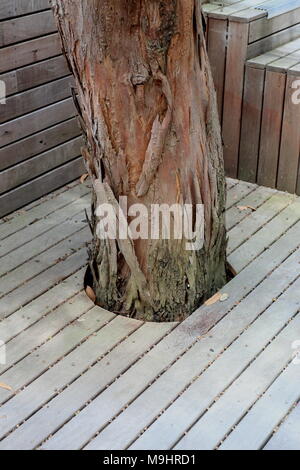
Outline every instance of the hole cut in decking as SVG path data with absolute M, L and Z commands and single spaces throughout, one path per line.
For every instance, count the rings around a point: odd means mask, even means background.
M 92 272 L 90 266 L 87 266 L 87 267 L 84 278 L 84 289 L 86 294 L 93 303 L 97 306 L 96 299 L 96 295 L 93 288 L 93 277 Z M 229 283 L 237 274 L 237 273 L 233 266 L 227 261 L 226 264 L 226 276 L 227 280 L 224 286 L 222 287 L 225 287 L 227 283 Z M 113 313 L 117 315 L 127 318 L 131 316 L 124 313 L 116 312 L 112 311 L 111 313 Z M 197 309 L 205 304 L 205 302 L 202 302 L 197 308 Z M 171 321 L 169 322 L 159 322 L 162 323 L 171 323 L 175 321 Z M 217 294 L 217 290 L 213 295 L 213 296 Z M 99 307 L 101 307 L 100 304 Z

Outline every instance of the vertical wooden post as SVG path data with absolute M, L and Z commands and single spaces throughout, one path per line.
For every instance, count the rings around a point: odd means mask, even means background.
M 248 23 L 244 23 L 229 21 L 228 34 L 228 44 L 225 83 L 223 117 L 223 128 L 224 150 L 225 169 L 229 177 L 237 177 L 238 169 L 238 163 L 242 106 L 243 91 L 244 83 L 244 71 L 247 52 L 249 25 Z
M 208 18 L 208 55 L 210 60 L 211 68 L 215 85 L 217 96 L 218 110 L 220 119 L 220 123 L 222 121 L 223 103 L 224 87 L 225 75 L 226 53 L 227 34 L 228 22 L 227 20 Z
M 286 74 L 266 70 L 265 85 L 261 132 L 257 182 L 258 184 L 274 188 L 276 187 L 277 174 L 281 132 L 285 90 L 286 82 Z
M 247 66 L 245 70 L 245 83 L 243 101 L 240 148 L 239 159 L 239 168 L 238 175 L 240 179 L 254 183 L 256 182 L 260 136 L 262 108 L 264 86 L 265 70 Z
M 293 103 L 292 96 L 295 90 L 292 87 L 294 80 L 300 79 L 300 74 L 298 77 L 290 74 L 288 74 L 287 78 L 283 119 L 281 143 L 279 161 L 277 184 L 279 190 L 287 191 L 295 194 L 297 181 L 299 160 L 300 136 L 300 106 Z

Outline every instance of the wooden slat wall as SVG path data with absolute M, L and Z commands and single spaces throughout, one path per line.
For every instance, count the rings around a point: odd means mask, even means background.
M 60 41 L 48 0 L 0 0 L 0 80 L 6 84 L 6 104 L 0 104 L 0 217 L 77 178 L 84 170 L 80 152 L 82 142 L 76 116 L 76 112 L 71 95 L 72 79 L 65 60 L 61 53 Z

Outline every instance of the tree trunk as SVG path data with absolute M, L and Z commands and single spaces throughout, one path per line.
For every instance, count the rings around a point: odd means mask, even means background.
M 104 308 L 144 320 L 165 321 L 183 320 L 187 316 L 226 282 L 225 263 L 226 237 L 224 216 L 225 210 L 225 183 L 220 129 L 214 88 L 206 50 L 203 28 L 204 21 L 200 0 L 52 0 L 66 56 L 76 79 L 77 105 L 85 137 L 85 146 L 82 152 L 93 183 L 93 197 L 91 226 L 94 237 L 89 253 L 89 264 L 93 278 L 92 287 L 96 295 L 96 303 Z M 205 224 L 204 246 L 199 250 L 191 251 L 186 249 L 186 239 L 152 239 L 124 240 L 119 234 L 117 239 L 100 239 L 97 235 L 97 204 L 110 203 L 118 210 L 120 196 L 128 196 L 128 207 L 138 203 L 150 208 L 152 204 L 192 204 L 194 208 L 194 225 L 196 204 L 204 204 Z M 127 217 L 128 225 L 133 218 Z

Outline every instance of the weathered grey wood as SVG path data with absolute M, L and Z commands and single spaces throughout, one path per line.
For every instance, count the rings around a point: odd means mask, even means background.
M 42 447 L 45 448 L 53 448 L 76 449 L 87 443 L 113 416 L 121 411 L 127 403 L 135 399 L 145 388 L 145 383 L 150 383 L 167 367 L 197 340 L 205 334 L 211 327 L 231 310 L 235 303 L 242 299 L 262 280 L 261 276 L 264 271 L 263 277 L 270 271 L 272 263 L 277 266 L 286 256 L 287 252 L 292 253 L 291 247 L 299 242 L 298 238 L 300 223 L 285 235 L 279 242 L 275 244 L 260 257 L 258 261 L 244 271 L 226 286 L 226 291 L 229 295 L 229 300 L 222 305 L 222 313 L 218 305 L 202 307 L 181 324 L 123 376 L 98 397 L 80 413 L 76 416 Z M 192 357 L 199 362 L 200 358 L 194 355 Z M 180 373 L 184 374 L 185 370 L 181 366 Z M 176 374 L 177 381 L 181 374 Z M 268 267 L 265 266 L 268 258 Z M 221 334 L 224 335 L 224 327 Z
M 52 350 L 52 357 L 43 356 L 44 366 L 45 370 L 56 360 L 58 360 L 81 341 L 77 338 L 78 343 L 69 343 L 68 336 L 72 336 L 72 327 L 77 326 L 76 320 L 79 319 L 82 324 L 81 332 L 85 329 L 89 329 L 91 325 L 80 317 L 94 308 L 94 304 L 90 300 L 82 291 L 70 302 L 65 303 L 53 312 L 24 331 L 7 343 L 8 360 L 4 367 L 1 367 L 1 377 L 9 382 L 14 389 L 15 392 L 32 381 L 42 372 L 39 368 L 35 368 L 33 362 L 31 364 L 31 375 L 28 374 L 28 367 L 24 365 L 29 363 L 28 355 L 31 354 L 31 361 L 33 361 L 34 353 L 36 348 L 54 339 L 54 344 L 52 349 L 49 343 L 46 348 L 49 354 Z M 58 343 L 64 340 L 63 348 L 69 348 L 61 350 L 57 349 Z M 6 400 L 10 396 L 6 393 L 2 393 L 2 401 Z M 98 327 L 98 322 L 94 320 L 96 316 L 94 311 L 93 318 L 93 323 Z M 98 314 L 98 319 L 101 320 L 107 316 Z M 61 339 L 55 338 L 58 333 Z M 23 364 L 19 363 L 23 360 Z
M 4 81 L 6 86 L 6 96 L 8 97 L 11 95 L 25 91 L 29 89 L 71 74 L 64 56 L 60 55 L 50 59 L 46 59 L 46 60 L 14 70 L 5 74 L 0 75 L 0 80 Z
M 220 448 L 222 450 L 254 450 L 261 449 L 265 443 L 270 437 L 276 427 L 286 415 L 290 409 L 300 398 L 300 392 L 298 387 L 300 379 L 300 367 L 290 363 L 287 369 L 283 372 L 271 386 L 266 393 L 254 406 L 224 442 Z M 300 427 L 299 425 L 298 438 L 298 451 L 300 448 Z
M 228 254 L 230 254 L 255 233 L 265 224 L 278 214 L 282 210 L 286 207 L 291 203 L 293 199 L 293 195 L 283 194 L 275 194 L 265 203 L 256 211 L 251 214 L 248 218 L 243 221 L 237 226 L 231 230 L 230 238 L 228 245 Z
M 71 236 L 71 247 L 67 246 L 67 239 L 52 247 L 54 238 L 46 239 L 47 226 L 43 228 L 43 213 L 50 213 L 54 224 L 56 207 L 58 213 L 75 198 L 84 198 L 88 206 L 87 188 L 77 184 L 68 191 L 55 193 L 53 199 L 46 198 L 29 206 L 24 213 L 13 215 L 10 223 L 1 223 L 0 230 L 5 228 L 4 241 L 14 240 L 10 247 L 21 246 L 23 231 L 29 238 L 33 226 L 41 234 L 36 241 L 44 237 L 46 245 L 35 252 L 44 251 L 24 264 L 24 272 L 19 268 L 1 280 L 6 292 L 16 287 L 14 298 L 10 299 L 11 312 L 0 324 L 0 337 L 7 341 L 10 359 L 0 380 L 19 390 L 28 384 L 30 390 L 47 389 L 43 378 L 49 366 L 61 358 L 54 373 L 50 377 L 50 394 L 43 394 L 39 400 L 28 392 L 23 403 L 22 390 L 15 398 L 12 392 L 0 390 L 0 400 L 7 406 L 21 394 L 20 402 L 13 404 L 12 420 L 7 424 L 12 430 L 15 422 L 20 426 L 2 441 L 4 449 L 30 449 L 40 445 L 50 434 L 54 436 L 42 447 L 49 448 L 80 448 L 117 414 L 122 413 L 89 447 L 102 448 L 127 447 L 136 439 L 144 427 L 151 425 L 144 438 L 135 442 L 137 447 L 142 445 L 142 439 L 149 439 L 149 448 L 167 448 L 175 444 L 182 433 L 199 415 L 207 400 L 217 398 L 217 392 L 231 383 L 262 348 L 274 336 L 299 308 L 299 280 L 291 285 L 299 274 L 299 249 L 293 253 L 299 245 L 300 222 L 297 213 L 298 202 L 286 204 L 286 195 L 276 193 L 278 206 L 271 221 L 260 231 L 270 216 L 269 206 L 261 203 L 271 200 L 272 190 L 245 185 L 229 179 L 229 219 L 236 229 L 256 214 L 257 245 L 267 249 L 223 289 L 230 296 L 225 302 L 202 307 L 191 317 L 179 326 L 135 364 L 139 349 L 129 338 L 89 371 L 75 365 L 69 367 L 74 378 L 64 378 L 65 355 L 77 346 L 72 329 L 85 323 L 77 320 L 81 305 L 89 309 L 92 304 L 81 291 L 85 265 L 85 248 L 82 257 L 75 260 L 73 255 L 59 261 L 57 271 L 51 266 L 56 257 L 68 255 L 88 237 L 88 229 Z M 197 393 L 196 401 L 188 400 L 185 407 L 181 391 L 213 361 L 210 374 Z M 257 204 L 260 213 L 237 210 L 236 205 L 248 205 Z M 176 417 L 176 426 L 172 426 L 173 421 L 166 419 L 173 409 Z M 174 404 L 157 420 L 159 413 L 174 400 Z M 240 244 L 245 240 L 244 231 L 240 230 Z M 75 383 L 64 390 L 59 390 L 75 379 Z M 281 197 L 286 205 L 286 210 L 278 203 Z M 81 345 L 78 349 L 78 357 L 85 352 Z M 141 345 L 143 340 L 142 329 L 138 331 Z M 268 248 L 274 237 L 280 238 Z M 36 352 L 30 349 L 43 344 Z M 125 374 L 112 383 L 121 372 Z M 162 440 L 155 446 L 157 436 Z M 92 403 L 78 413 L 92 399 Z M 121 411 L 130 402 L 127 411 Z M 21 298 L 26 305 L 21 308 Z M 286 228 L 295 223 L 285 234 Z M 115 441 L 109 441 L 113 433 Z M 262 209 L 265 205 L 266 219 Z M 65 231 L 61 226 L 63 240 Z M 217 380 L 213 371 L 218 371 Z M 175 326 L 165 325 L 171 330 Z M 74 327 L 68 324 L 74 320 Z M 272 354 L 266 359 L 272 361 Z M 169 369 L 159 377 L 165 368 Z M 266 233 L 261 238 L 259 232 Z M 19 285 L 28 279 L 24 286 Z
M 285 56 L 267 65 L 267 70 L 270 70 L 281 73 L 285 73 L 291 68 L 296 65 L 300 62 L 300 50 L 298 50 Z
M 256 185 L 249 183 L 237 183 L 236 185 L 228 190 L 227 197 L 227 204 L 226 209 L 228 210 L 246 196 L 254 191 L 257 187 Z
M 25 262 L 65 238 L 71 233 L 81 229 L 85 227 L 86 223 L 84 211 L 87 206 L 85 199 L 80 199 L 44 219 L 43 223 L 31 225 L 26 229 L 17 233 L 20 238 L 23 236 L 25 237 L 18 242 L 19 247 L 13 249 L 11 237 L 3 241 L 1 245 L 1 261 L 0 276 L 6 274 Z
M 10 400 L 7 404 L 2 407 L 2 411 L 6 413 L 7 418 L 1 427 L 0 433 L 1 437 L 11 430 L 25 418 L 30 416 L 33 410 L 40 408 L 58 393 L 56 392 L 76 379 L 93 364 L 130 334 L 142 325 L 140 321 L 121 317 L 117 317 L 102 329 L 97 328 L 97 319 L 101 328 L 102 320 L 99 314 L 99 309 L 95 308 L 89 313 L 95 317 L 95 325 L 94 329 L 95 333 L 90 336 L 80 347 L 74 350 L 53 367 L 36 380 L 23 391 Z M 112 318 L 114 315 L 104 311 L 102 316 L 106 321 Z M 84 330 L 84 324 L 79 327 Z
M 2 73 L 39 61 L 61 54 L 61 49 L 60 40 L 58 34 L 54 33 L 46 36 L 15 45 L 6 47 L 1 49 L 0 60 L 0 73 Z
M 300 333 L 300 318 L 298 314 L 296 319 L 292 321 L 260 355 L 205 414 L 181 440 L 175 447 L 176 450 L 187 448 L 192 449 L 212 449 L 216 447 L 231 429 L 254 403 L 261 394 L 268 388 L 278 375 L 288 363 L 291 355 L 290 346 L 296 335 Z
M 298 309 L 296 293 L 300 286 L 300 282 L 291 288 L 279 299 L 278 303 L 272 305 L 258 317 L 259 312 L 263 307 L 258 300 L 248 305 L 248 310 L 250 314 L 247 319 L 249 323 L 254 320 L 256 314 L 257 320 L 238 338 L 238 331 L 243 331 L 243 316 L 245 322 L 246 310 L 238 310 L 214 328 L 210 333 L 210 337 L 198 344 L 197 354 L 194 361 L 190 360 L 192 364 L 201 358 L 201 363 L 211 364 L 199 377 L 149 428 L 131 447 L 132 450 L 145 449 L 168 449 L 175 445 L 178 440 L 193 423 L 220 394 L 235 378 L 239 376 L 252 360 L 284 326 L 293 316 Z M 163 403 L 158 396 L 158 383 L 149 387 L 148 394 L 152 391 L 153 401 L 157 398 L 164 411 L 167 401 Z M 167 371 L 165 378 L 160 379 L 160 389 L 166 393 L 168 389 L 168 384 L 171 379 Z M 237 338 L 233 344 L 222 353 L 231 338 Z M 149 401 L 145 400 L 146 406 L 150 411 Z M 125 430 L 119 420 L 119 429 Z M 138 429 L 143 430 L 144 421 Z M 195 377 L 199 376 L 194 369 Z M 133 411 L 136 402 L 131 406 Z M 225 329 L 224 324 L 230 322 Z M 184 358 L 181 363 L 182 368 L 184 364 Z M 129 434 L 133 435 L 132 431 L 128 430 Z M 101 434 L 97 440 L 101 441 Z M 129 426 L 134 424 L 129 422 Z
M 288 206 L 268 223 L 265 225 L 249 239 L 244 242 L 240 247 L 231 253 L 228 259 L 229 263 L 233 265 L 235 269 L 239 272 L 253 260 L 277 239 L 283 234 L 300 219 L 300 201 L 298 200 Z
M 281 46 L 291 41 L 295 40 L 299 38 L 300 30 L 300 24 L 296 25 L 279 32 L 272 34 L 272 35 L 260 40 L 253 43 L 248 46 L 247 54 L 247 58 L 250 59 L 273 49 Z
M 264 448 L 264 450 L 295 450 L 299 451 L 300 447 L 300 407 L 299 402 L 296 407 L 292 410 L 290 414 L 287 418 L 285 422 L 281 425 L 279 429 L 275 434 L 270 440 Z
M 64 239 L 52 247 L 47 246 L 47 251 L 44 252 L 34 257 L 27 262 L 25 267 L 22 265 L 18 267 L 3 277 L 1 277 L 1 289 L 0 298 L 5 295 L 11 292 L 19 286 L 23 284 L 28 280 L 33 278 L 61 260 L 67 259 L 69 256 L 80 248 L 85 246 L 90 237 L 89 228 L 76 218 L 74 218 L 67 224 L 62 224 L 63 235 Z M 51 238 L 51 243 L 54 244 L 54 238 L 49 234 Z M 50 244 L 47 238 L 47 245 L 51 245 Z M 81 226 L 85 227 L 80 230 Z M 73 223 L 77 220 L 77 224 Z
M 244 198 L 239 201 L 238 205 L 235 205 L 229 209 L 226 213 L 226 226 L 229 233 L 231 229 L 247 217 L 252 213 L 253 209 L 257 209 L 270 198 L 273 194 L 272 189 L 259 187 Z
M 1 23 L 0 38 L 0 47 L 7 46 L 19 42 L 56 32 L 57 29 L 55 23 L 53 15 L 51 10 L 41 12 L 15 19 L 8 20 Z
M 32 300 L 36 298 L 58 283 L 63 281 L 64 279 L 80 269 L 86 264 L 86 248 L 82 248 L 67 258 L 63 264 L 54 265 L 34 278 L 1 299 L 0 312 L 0 318 L 2 319 L 7 317 L 19 309 L 26 305 Z
M 238 180 L 227 177 L 226 180 L 226 182 L 227 190 L 231 189 L 231 188 L 237 184 L 238 184 Z
M 24 213 L 29 211 L 37 206 L 42 204 L 50 200 L 50 199 L 54 199 L 62 194 L 67 191 L 79 186 L 81 182 L 79 179 L 76 179 L 66 185 L 61 187 L 57 189 L 26 205 L 26 210 L 25 208 L 16 211 L 12 213 L 8 216 L 0 220 L 3 220 L 7 222 L 10 222 Z M 87 179 L 84 185 L 90 187 L 90 183 Z
M 10 121 L 7 123 L 0 125 L 0 139 L 1 147 L 3 147 L 27 136 L 42 130 L 73 117 L 77 114 L 75 108 L 72 98 L 68 98 L 55 104 L 50 105 L 46 107 L 26 115 Z
M 297 38 L 286 42 L 282 44 L 277 47 L 269 49 L 265 52 L 247 61 L 247 65 L 252 67 L 265 69 L 268 65 L 294 52 L 299 50 L 300 46 L 300 40 L 298 36 Z
M 73 155 L 70 143 L 60 149 L 53 150 L 46 155 L 44 152 L 80 135 L 78 126 L 73 119 L 72 124 L 63 122 L 71 119 L 77 114 L 72 102 L 70 86 L 73 82 L 65 59 L 61 53 L 61 44 L 51 9 L 49 0 L 30 0 L 26 2 L 19 0 L 2 0 L 0 8 L 0 80 L 6 84 L 6 106 L 0 107 L 0 193 L 12 192 L 0 198 L 0 217 L 32 201 L 36 198 L 76 178 L 83 170 L 83 165 L 74 159 L 81 154 Z M 44 175 L 42 179 L 33 180 L 57 167 L 56 173 Z M 37 157 L 21 165 L 11 168 L 32 157 Z M 67 167 L 63 164 L 73 159 L 72 165 Z M 51 176 L 57 176 L 56 180 L 51 182 Z M 39 183 L 45 183 L 44 187 L 38 188 Z M 1 174 L 1 170 L 9 170 Z M 61 123 L 62 127 L 55 127 Z
M 47 315 L 56 310 L 62 307 L 73 311 L 73 305 L 76 304 L 77 295 L 82 291 L 83 279 L 86 268 L 86 266 L 65 279 L 63 283 L 58 284 L 50 289 L 45 293 L 31 302 L 25 308 L 23 306 L 21 316 L 19 311 L 3 320 L 0 324 L 0 334 L 3 341 L 7 343 L 15 337 L 35 323 L 42 319 L 43 317 L 48 318 Z M 67 302 L 71 307 L 65 306 L 63 305 Z M 48 323 L 48 329 L 52 328 Z
M 78 125 L 77 118 L 73 118 L 51 127 L 31 136 L 11 144 L 1 149 L 0 150 L 0 170 L 3 170 L 44 152 L 61 144 L 81 135 L 81 132 Z
M 73 416 L 82 405 L 82 404 L 91 399 L 101 391 L 105 389 L 106 385 L 112 382 L 152 346 L 162 338 L 173 328 L 173 324 L 154 324 L 148 323 L 140 327 L 127 339 L 126 339 L 99 362 L 59 395 L 52 400 L 47 407 L 40 410 L 2 443 L 3 447 L 19 447 L 23 449 L 31 449 L 37 446 L 55 430 Z
M 299 4 L 298 0 L 270 0 L 264 3 L 259 7 L 265 10 L 268 14 L 268 18 L 271 19 L 280 16 L 285 13 L 291 11 L 298 8 Z
M 231 18 L 236 15 L 241 18 L 245 15 L 247 18 L 247 14 L 250 7 L 255 7 L 255 6 L 265 2 L 262 0 L 244 0 L 242 1 L 232 1 L 228 2 L 226 1 L 224 5 L 220 4 L 218 9 L 211 12 L 210 16 L 214 18 Z M 266 12 L 254 11 L 254 18 L 257 14 L 266 16 Z
M 158 425 L 155 430 L 154 435 L 161 437 L 164 449 L 172 447 L 181 435 L 218 395 L 237 377 L 263 347 L 267 345 L 272 336 L 268 328 L 264 328 L 263 334 L 257 335 L 256 325 L 245 333 L 204 372 L 182 396 L 178 398 L 180 405 L 176 401 L 166 412 L 169 416 L 165 418 L 169 424 L 169 429 L 162 428 L 162 434 L 157 433 Z M 164 410 L 170 403 L 175 393 L 182 390 L 189 382 L 181 381 L 183 375 L 187 381 L 188 371 L 184 375 L 179 371 L 188 363 L 184 359 L 175 364 L 174 370 L 167 371 L 164 378 L 160 379 L 143 394 L 127 409 L 109 425 L 86 447 L 90 450 L 107 449 L 111 445 L 113 449 L 124 449 L 156 416 L 157 410 Z M 204 350 L 193 351 L 198 361 L 207 365 L 217 356 L 215 351 L 211 358 L 208 340 Z M 196 369 L 191 358 L 192 350 L 188 352 L 189 362 L 188 370 L 192 380 L 201 373 L 201 369 Z M 282 312 L 277 311 L 278 323 L 272 332 L 277 333 L 283 326 Z M 287 322 L 296 310 L 295 301 L 293 307 L 287 316 Z M 272 317 L 268 311 L 268 322 Z M 218 345 L 217 350 L 222 350 L 222 346 Z M 180 415 L 187 413 L 186 418 Z M 244 348 L 246 343 L 249 348 Z M 194 411 L 189 412 L 192 407 Z M 264 323 L 259 319 L 260 324 Z M 114 433 L 115 438 L 111 439 Z M 214 350 L 215 346 L 210 347 Z
M 81 154 L 82 139 L 81 136 L 72 140 L 22 163 L 8 169 L 0 173 L 0 194 L 4 193 L 51 170 L 80 156 Z
M 4 19 L 18 16 L 28 14 L 39 11 L 49 8 L 49 0 L 26 0 L 26 2 L 23 0 L 1 0 L 0 11 L 0 20 Z
M 279 15 L 270 18 L 270 11 L 268 16 L 251 22 L 249 29 L 249 42 L 251 43 L 270 35 L 276 32 L 284 29 L 294 25 L 300 22 L 300 11 L 299 4 L 298 0 L 294 0 L 293 5 L 288 11 L 283 12 Z
M 229 18 L 232 21 L 243 23 L 249 23 L 260 18 L 266 17 L 267 13 L 262 9 L 257 8 L 253 8 L 251 7 L 239 12 L 232 13 Z
M 84 173 L 84 165 L 81 157 L 45 174 L 26 184 L 21 186 L 18 188 L 11 191 L 0 197 L 0 216 L 3 216 L 18 208 L 22 207 L 28 203 L 71 181 L 72 181 Z
M 12 97 L 7 98 L 6 102 L 6 106 L 0 106 L 0 124 L 31 112 L 35 110 L 62 100 L 69 97 L 71 94 L 71 86 L 73 82 L 72 77 L 64 77 L 28 91 L 23 92 Z
M 37 205 L 31 208 L 27 206 L 21 213 L 15 214 L 9 221 L 4 223 L 1 227 L 0 234 L 0 239 L 4 239 L 8 237 L 15 237 L 10 240 L 14 249 L 19 247 L 23 243 L 22 238 L 22 234 L 17 233 L 30 225 L 36 224 L 38 221 L 41 223 L 44 218 L 47 224 L 47 216 L 50 214 L 55 212 L 82 197 L 86 197 L 87 205 L 89 200 L 87 195 L 89 190 L 85 185 L 77 184 L 77 185 L 64 191 Z M 47 226 L 42 232 L 48 230 Z M 36 230 L 37 225 L 33 228 Z M 3 242 L 0 245 L 2 247 Z

